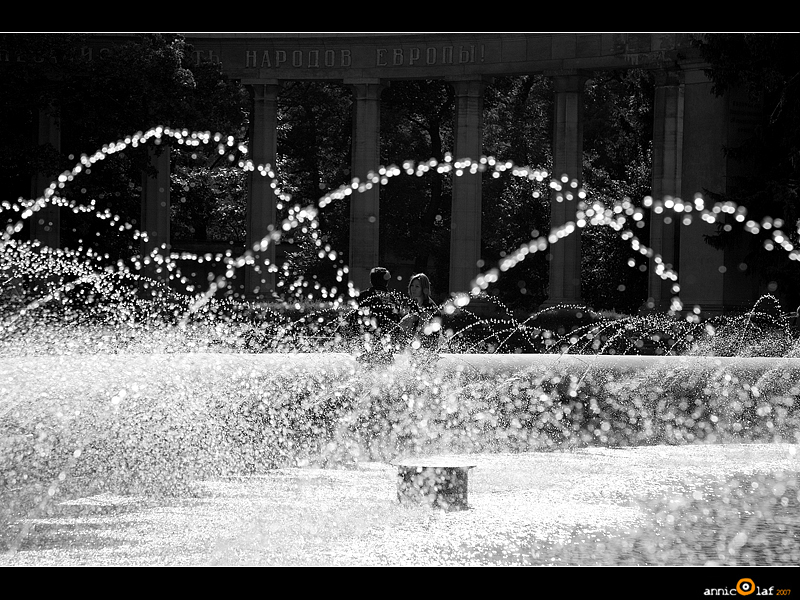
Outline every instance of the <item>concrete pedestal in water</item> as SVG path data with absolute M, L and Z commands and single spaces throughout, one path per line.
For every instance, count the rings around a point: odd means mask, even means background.
M 446 510 L 464 510 L 468 508 L 468 472 L 477 465 L 444 458 L 426 457 L 409 458 L 393 463 L 398 469 L 397 494 L 399 503 L 427 503 L 433 508 L 440 508 Z

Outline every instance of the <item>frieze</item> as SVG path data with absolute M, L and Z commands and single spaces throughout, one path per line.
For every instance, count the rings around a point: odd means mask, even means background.
M 411 66 L 458 65 L 481 63 L 486 61 L 486 44 L 456 44 L 455 45 L 363 48 L 354 49 L 348 48 L 333 49 L 329 48 L 245 50 L 241 51 L 241 66 L 247 69 L 318 68 L 346 68 L 354 66 L 389 67 Z M 222 62 L 220 51 L 212 49 L 199 49 L 192 52 L 193 59 L 198 64 L 205 61 L 216 63 Z M 83 46 L 79 51 L 79 58 L 90 61 L 110 53 L 110 47 Z M 42 62 L 46 58 L 39 56 L 14 56 L 0 48 L 0 62 L 27 62 L 31 59 L 36 62 Z
M 474 64 L 486 61 L 486 44 L 467 44 L 432 46 L 353 48 L 324 48 L 286 49 L 277 48 L 258 50 L 245 49 L 241 51 L 240 60 L 244 69 L 319 68 L 346 68 L 354 66 L 371 67 L 395 67 Z M 206 61 L 217 62 L 221 60 L 219 53 L 213 50 L 195 50 L 194 55 L 197 62 Z
M 683 63 L 688 53 L 684 36 L 676 34 L 663 35 L 647 34 L 412 34 L 382 37 L 336 34 L 300 37 L 220 34 L 187 34 L 193 61 L 223 64 L 226 72 L 235 78 L 356 77 L 391 77 L 392 70 L 400 77 L 482 74 L 488 76 L 525 73 L 556 69 L 597 69 L 670 66 Z M 77 50 L 80 59 L 92 60 L 103 56 L 116 41 L 129 41 L 130 35 L 97 34 L 82 48 Z M 0 65 L 43 59 L 35 56 L 17 57 L 0 46 Z

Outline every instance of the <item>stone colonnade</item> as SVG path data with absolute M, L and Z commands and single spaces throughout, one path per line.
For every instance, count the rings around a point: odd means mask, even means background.
M 704 189 L 725 190 L 728 166 L 721 148 L 728 142 L 726 99 L 715 97 L 700 65 L 695 68 L 656 71 L 656 91 L 654 101 L 653 198 L 679 197 L 691 201 L 695 193 Z M 735 265 L 724 267 L 733 260 L 703 242 L 703 233 L 713 233 L 714 227 L 695 218 L 691 225 L 680 224 L 672 213 L 651 214 L 651 246 L 667 265 L 679 271 L 683 304 L 703 306 L 703 310 L 721 310 L 725 303 L 744 304 L 752 300 L 752 282 L 744 283 Z M 581 186 L 583 130 L 583 90 L 588 74 L 578 71 L 545 72 L 554 82 L 553 177 L 564 180 L 562 187 L 551 191 L 551 227 L 576 221 L 577 193 Z M 454 178 L 451 233 L 450 292 L 468 291 L 479 268 L 481 244 L 481 174 L 465 174 Z M 364 182 L 368 173 L 379 168 L 380 95 L 385 83 L 380 79 L 343 80 L 353 91 L 352 175 Z M 351 194 L 350 279 L 359 290 L 369 286 L 369 270 L 379 263 L 379 185 L 374 185 L 365 191 Z M 156 148 L 151 154 L 159 175 L 143 179 L 142 224 L 149 238 L 141 244 L 144 256 L 159 248 L 169 248 L 169 152 Z M 455 157 L 477 159 L 482 155 L 482 114 L 485 77 L 447 78 L 456 94 Z M 242 81 L 251 89 L 253 108 L 251 119 L 251 158 L 256 165 L 275 165 L 279 80 Z M 580 229 L 551 246 L 548 306 L 581 302 L 580 268 L 581 260 Z M 247 231 L 248 250 L 271 233 L 276 220 L 276 197 L 269 178 L 250 172 Z M 255 253 L 255 263 L 245 268 L 244 291 L 251 298 L 263 297 L 275 288 L 275 245 L 271 243 Z M 58 247 L 58 208 L 49 206 L 33 224 L 32 236 L 51 246 Z M 650 263 L 649 295 L 655 309 L 669 308 L 674 293 L 672 281 L 662 281 Z M 58 130 L 51 115 L 41 115 L 40 142 L 58 146 Z M 151 262 L 144 271 L 154 275 L 157 265 Z M 45 182 L 37 181 L 37 195 L 42 193 Z
M 454 178 L 450 252 L 450 292 L 468 291 L 479 270 L 481 255 L 481 173 L 465 173 Z M 584 74 L 568 72 L 551 73 L 555 83 L 556 105 L 554 145 L 555 172 L 568 174 L 573 186 L 579 186 L 582 160 L 582 119 Z M 376 172 L 380 166 L 380 95 L 384 85 L 380 79 L 345 80 L 353 92 L 352 174 L 363 184 L 369 172 Z M 379 242 L 379 185 L 351 195 L 350 244 L 349 265 L 351 281 L 359 290 L 369 287 L 369 271 L 380 263 Z M 483 96 L 487 81 L 484 77 L 445 79 L 453 87 L 456 98 L 454 157 L 478 160 L 482 154 L 482 126 Z M 552 247 L 550 300 L 554 303 L 580 301 L 580 233 L 576 232 Z M 249 231 L 257 232 L 248 241 L 248 247 L 272 226 L 274 219 L 275 196 L 267 185 L 250 186 Z M 575 220 L 577 189 L 568 183 L 564 189 L 553 193 L 553 227 Z M 274 131 L 278 120 L 274 101 L 262 104 L 255 100 L 253 121 L 257 127 Z M 252 158 L 257 164 L 273 163 L 275 150 L 263 153 L 255 146 Z M 253 278 L 246 283 L 246 292 L 257 296 Z
M 480 255 L 481 217 L 481 175 L 468 173 L 453 179 L 454 208 L 452 216 L 450 286 L 452 291 L 468 290 L 477 272 Z M 344 80 L 353 93 L 352 174 L 363 184 L 369 172 L 376 172 L 380 166 L 380 95 L 385 83 L 378 79 Z M 379 206 L 379 186 L 375 185 L 351 195 L 349 270 L 351 280 L 358 289 L 369 287 L 369 271 L 380 263 L 379 242 L 380 211 Z M 448 80 L 456 93 L 455 156 L 477 159 L 482 155 L 482 126 L 483 94 L 486 82 L 483 78 Z M 248 248 L 270 230 L 275 218 L 275 196 L 266 178 L 255 174 L 249 192 Z M 255 138 L 273 138 L 268 151 L 260 148 L 257 141 L 252 153 L 252 160 L 257 164 L 275 164 L 274 132 L 277 125 L 276 84 L 269 84 L 271 100 L 259 103 L 259 93 L 255 94 L 253 120 Z M 274 280 L 250 275 L 246 282 L 246 293 L 255 297 L 264 289 L 271 289 Z M 253 274 L 255 266 L 249 268 L 247 273 Z M 249 84 L 254 88 L 260 88 L 260 84 Z
M 657 201 L 668 197 L 692 200 L 697 192 L 726 189 L 730 167 L 722 148 L 730 141 L 728 99 L 715 97 L 701 63 L 668 70 L 655 70 L 653 176 L 652 195 Z M 667 267 L 680 271 L 681 297 L 685 305 L 698 305 L 711 312 L 721 311 L 725 305 L 745 305 L 753 300 L 753 279 L 745 281 L 731 252 L 717 251 L 703 241 L 703 235 L 713 233 L 716 228 L 695 217 L 690 225 L 683 225 L 674 214 L 652 213 L 650 247 L 662 258 Z M 563 181 L 561 188 L 551 191 L 551 228 L 575 222 L 583 159 L 583 88 L 590 74 L 577 70 L 545 71 L 554 83 L 553 177 Z M 466 173 L 454 178 L 450 252 L 450 292 L 467 291 L 478 272 L 481 255 L 481 175 Z M 354 105 L 352 161 L 352 174 L 363 183 L 368 173 L 379 169 L 380 95 L 385 83 L 382 79 L 344 80 L 353 90 Z M 369 270 L 379 263 L 379 185 L 375 185 L 362 192 L 351 194 L 350 279 L 359 290 L 369 286 Z M 454 157 L 478 159 L 482 153 L 482 123 L 483 95 L 488 79 L 482 76 L 445 78 L 455 91 L 456 101 Z M 576 230 L 550 247 L 549 297 L 546 306 L 581 302 L 581 229 Z M 257 163 L 274 163 L 274 132 L 278 118 L 275 103 L 277 82 L 255 83 L 269 89 L 269 102 L 260 102 L 256 93 L 254 125 L 269 142 L 260 149 L 256 140 L 252 159 Z M 257 239 L 273 225 L 275 196 L 265 182 L 250 188 L 250 242 Z M 675 294 L 673 281 L 660 279 L 651 260 L 648 295 L 655 309 L 669 309 Z M 259 289 L 271 289 L 274 279 L 247 279 L 246 292 L 256 295 Z

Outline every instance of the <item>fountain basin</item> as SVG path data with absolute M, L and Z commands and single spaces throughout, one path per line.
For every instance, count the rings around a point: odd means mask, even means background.
M 800 359 L 529 354 L 525 355 L 441 354 L 432 366 L 420 369 L 404 355 L 397 356 L 394 365 L 370 369 L 347 353 L 200 353 L 37 355 L 0 358 L 0 471 L 8 476 L 0 491 L 0 504 L 9 518 L 52 500 L 99 493 L 158 494 L 191 489 L 194 481 L 221 476 L 262 473 L 278 467 L 351 465 L 366 461 L 390 462 L 402 458 L 458 453 L 522 452 L 598 446 L 627 447 L 660 444 L 800 442 Z
M 786 372 L 800 372 L 800 358 L 752 357 L 731 357 L 680 355 L 661 356 L 649 355 L 599 355 L 571 354 L 441 354 L 437 366 L 442 367 L 470 369 L 484 374 L 495 373 L 508 373 L 536 366 L 566 368 L 571 371 L 593 368 L 629 372 L 660 368 L 671 369 L 686 369 L 692 371 L 731 369 L 747 372 L 759 372 L 777 369 Z

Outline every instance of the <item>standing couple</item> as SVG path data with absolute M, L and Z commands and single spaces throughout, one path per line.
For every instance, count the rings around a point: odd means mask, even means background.
M 431 286 L 429 278 L 423 273 L 414 274 L 410 279 L 408 286 L 408 298 L 388 289 L 391 276 L 388 270 L 383 267 L 374 267 L 370 274 L 371 287 L 360 294 L 357 300 L 361 321 L 366 330 L 365 339 L 368 352 L 390 352 L 394 349 L 409 347 L 413 350 L 435 351 L 439 344 L 441 333 L 441 319 L 438 305 L 431 299 Z

